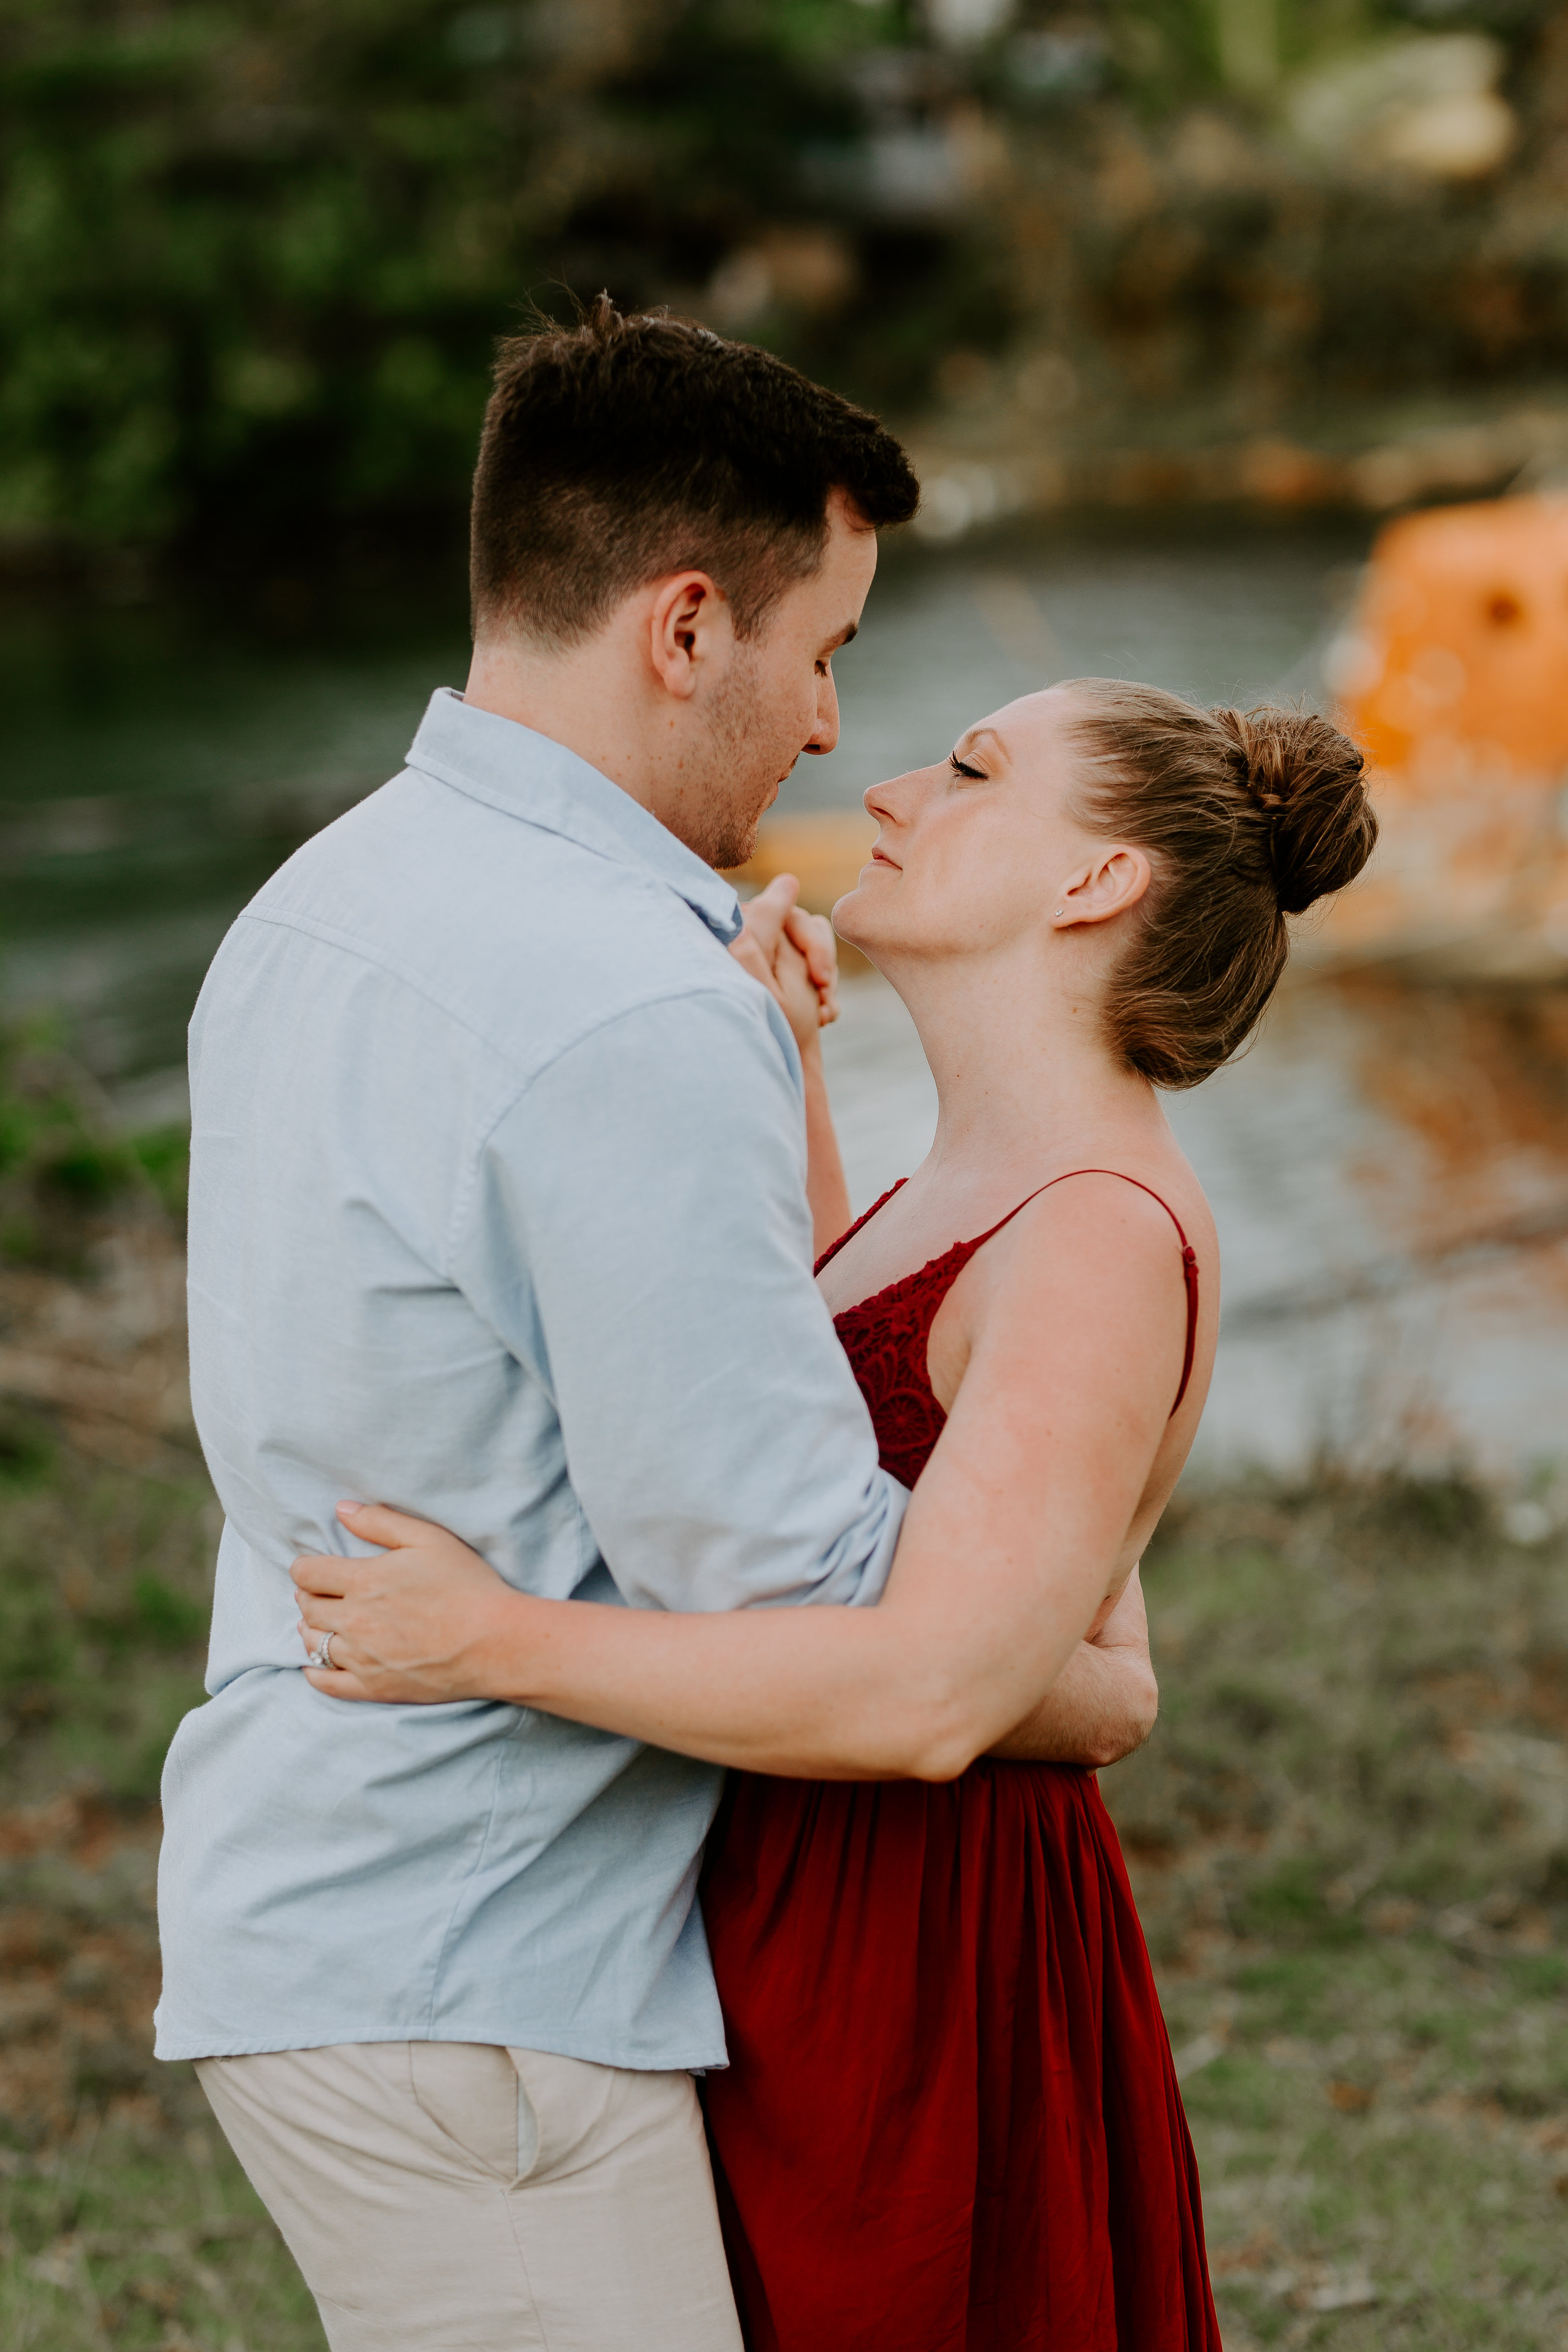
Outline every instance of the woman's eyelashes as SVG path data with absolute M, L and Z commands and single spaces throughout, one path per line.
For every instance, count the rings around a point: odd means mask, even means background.
M 963 759 L 954 751 L 949 755 L 949 766 L 956 775 L 966 780 L 976 781 L 985 781 L 985 774 L 984 770 Z

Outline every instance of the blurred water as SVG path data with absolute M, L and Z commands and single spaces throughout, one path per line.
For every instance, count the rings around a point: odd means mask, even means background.
M 1521 1484 L 1536 1464 L 1568 1463 L 1568 1000 L 1399 988 L 1366 981 L 1304 983 L 1284 995 L 1254 1052 L 1170 1110 L 1217 1211 L 1226 1265 L 1226 1327 L 1199 1454 L 1214 1469 L 1252 1460 L 1300 1467 L 1318 1451 L 1434 1468 L 1458 1458 Z M 334 608 L 321 625 L 263 635 L 219 611 L 41 610 L 9 618 L 0 643 L 9 754 L 0 789 L 0 934 L 10 1000 L 66 1006 L 85 1055 L 138 1117 L 177 1108 L 184 1025 L 206 961 L 232 915 L 293 844 L 396 769 L 432 687 L 461 681 L 467 650 L 458 584 L 432 580 L 422 591 Z M 783 812 L 848 805 L 871 781 L 942 754 L 963 723 L 1050 677 L 1093 673 L 1140 677 L 1206 699 L 1318 695 L 1318 659 L 1366 545 L 1354 525 L 1221 526 L 1126 519 L 886 562 L 858 640 L 838 658 L 844 739 L 830 759 L 803 761 L 780 797 Z M 918 1161 L 931 1131 L 931 1082 L 899 1002 L 877 981 L 856 982 L 830 1045 L 831 1073 L 858 1209 Z
M 68 1007 L 84 1055 L 106 1078 L 121 1079 L 178 1065 L 187 1015 L 205 964 L 231 917 L 294 844 L 397 769 L 432 688 L 462 681 L 468 655 L 461 582 L 440 576 L 364 600 L 330 598 L 317 619 L 243 619 L 220 605 L 147 609 L 47 605 L 0 613 L 0 674 L 8 751 L 0 777 L 0 942 L 9 998 Z M 1340 527 L 1219 531 L 1127 523 L 996 541 L 976 555 L 904 551 L 884 565 L 859 639 L 838 658 L 845 731 L 837 754 L 801 761 L 779 805 L 800 810 L 851 803 L 870 782 L 945 751 L 960 723 L 1052 676 L 1095 670 L 1142 677 L 1210 697 L 1310 686 L 1335 582 L 1363 551 L 1363 534 Z
M 1538 1007 L 1317 979 L 1282 992 L 1255 1048 L 1197 1090 L 1167 1099 L 1168 1115 L 1210 1198 L 1221 1240 L 1224 1315 L 1215 1373 L 1194 1457 L 1194 1471 L 1213 1475 L 1260 1465 L 1293 1475 L 1328 1456 L 1352 1467 L 1443 1474 L 1458 1466 L 1524 1492 L 1547 1489 L 1552 1510 L 1568 1514 L 1559 1474 L 1568 1465 L 1568 1020 L 1541 1024 Z M 934 1129 L 935 1093 L 911 1024 L 892 991 L 874 976 L 846 984 L 844 1018 L 826 1039 L 830 1087 L 857 1213 L 920 1161 Z
M 780 800 L 781 810 L 844 805 L 878 780 L 944 754 L 963 725 L 1035 687 L 1068 676 L 1132 677 L 1209 701 L 1317 695 L 1319 656 L 1366 551 L 1367 532 L 1339 522 L 1270 529 L 1108 520 L 1097 526 L 991 541 L 983 551 L 887 566 L 872 593 L 859 638 L 837 660 L 844 723 L 840 749 L 827 759 L 803 761 Z
M 66 1009 L 81 1055 L 108 1081 L 152 1076 L 183 1062 L 184 1027 L 205 966 L 233 916 L 300 840 L 397 771 L 433 685 L 463 681 L 468 652 L 460 583 L 441 582 L 334 611 L 305 628 L 243 622 L 234 614 L 192 604 L 132 610 L 57 604 L 0 613 L 0 688 L 6 712 L 6 754 L 0 776 L 0 951 L 5 995 L 11 1003 Z

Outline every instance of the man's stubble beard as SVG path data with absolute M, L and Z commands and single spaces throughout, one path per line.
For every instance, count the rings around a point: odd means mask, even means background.
M 703 860 L 721 872 L 743 866 L 754 850 L 761 817 L 773 800 L 784 758 L 790 756 L 757 743 L 758 717 L 766 705 L 760 690 L 760 665 L 739 647 L 734 662 L 710 699 L 700 773 L 694 774 L 681 794 L 680 838 Z

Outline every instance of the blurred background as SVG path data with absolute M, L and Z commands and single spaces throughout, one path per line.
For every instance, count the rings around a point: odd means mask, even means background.
M 198 1681 L 216 1520 L 190 1424 L 183 1352 L 184 1028 L 206 961 L 236 911 L 284 856 L 396 769 L 432 687 L 462 681 L 466 488 L 495 339 L 601 289 L 763 342 L 881 413 L 909 438 L 926 487 L 921 519 L 888 542 L 860 640 L 839 659 L 843 744 L 790 781 L 743 887 L 787 866 L 826 907 L 858 866 L 868 783 L 940 752 L 981 711 L 1060 676 L 1127 674 L 1210 701 L 1282 698 L 1337 712 L 1373 753 L 1385 840 L 1369 877 L 1300 932 L 1292 978 L 1252 1050 L 1169 1111 L 1215 1204 L 1226 1256 L 1226 1328 L 1195 1464 L 1147 1567 L 1166 1714 L 1151 1748 L 1105 1779 L 1129 1847 L 1198 2136 L 1227 2345 L 1568 2347 L 1568 9 L 1551 0 L 0 0 L 0 2324 L 16 2345 L 274 2352 L 321 2342 L 307 2300 L 182 2071 L 149 2060 L 157 1769 Z M 898 1001 L 859 971 L 828 1050 L 857 1208 L 918 1160 L 931 1130 L 931 1083 Z

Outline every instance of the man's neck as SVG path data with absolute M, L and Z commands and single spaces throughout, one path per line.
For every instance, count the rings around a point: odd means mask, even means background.
M 624 656 L 600 635 L 564 649 L 535 647 L 520 639 L 486 640 L 476 646 L 463 698 L 468 705 L 512 720 L 573 751 L 645 807 L 654 811 L 653 765 L 645 740 L 647 715 L 635 684 L 628 685 Z

